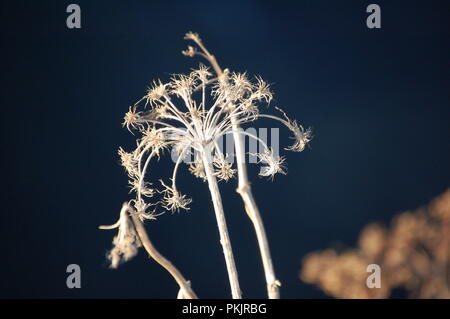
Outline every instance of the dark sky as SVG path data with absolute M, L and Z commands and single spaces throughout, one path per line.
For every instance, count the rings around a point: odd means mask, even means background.
M 450 22 L 448 1 L 376 1 L 382 9 L 382 29 L 370 30 L 365 26 L 367 1 L 203 1 L 1 1 L 0 8 L 1 59 L 1 111 L 2 179 L 0 233 L 2 237 L 0 297 L 66 297 L 175 298 L 178 289 L 171 277 L 141 251 L 137 257 L 115 270 L 109 270 L 106 257 L 114 232 L 97 230 L 98 225 L 112 223 L 117 219 L 122 202 L 129 199 L 126 175 L 118 163 L 117 147 L 132 149 L 135 138 L 121 127 L 122 118 L 131 103 L 142 96 L 153 78 L 168 79 L 169 74 L 187 72 L 199 62 L 182 56 L 179 52 L 185 48 L 184 33 L 191 30 L 199 33 L 224 67 L 260 75 L 271 83 L 276 96 L 273 105 L 278 105 L 304 125 L 313 127 L 315 138 L 304 153 L 286 153 L 290 173 L 271 182 L 258 177 L 255 165 L 249 169 L 255 195 L 263 215 L 278 276 L 283 284 L 281 292 L 284 298 L 325 297 L 319 290 L 298 280 L 301 258 L 309 252 L 334 245 L 353 246 L 363 225 L 373 221 L 388 222 L 395 213 L 423 205 L 450 186 L 450 90 Z M 162 215 L 158 220 L 147 223 L 147 229 L 156 246 L 181 269 L 201 297 L 220 298 L 229 296 L 228 282 L 207 186 L 182 170 L 179 187 L 194 199 L 189 212 Z M 231 181 L 221 187 L 244 297 L 261 298 L 265 296 L 264 279 L 253 231 Z M 83 28 L 70 30 L 66 26 L 66 6 L 73 2 L 81 6 Z M 80 264 L 82 272 L 82 289 L 66 288 L 66 265 Z M 166 176 L 171 171 L 172 162 L 167 156 L 153 168 Z M 289 144 L 288 132 L 281 130 L 281 143 Z M 271 122 L 261 121 L 261 127 L 270 127 Z

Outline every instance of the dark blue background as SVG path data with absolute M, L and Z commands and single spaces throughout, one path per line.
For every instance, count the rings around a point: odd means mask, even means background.
M 360 230 L 367 222 L 388 221 L 395 213 L 422 205 L 448 187 L 450 178 L 449 79 L 450 33 L 448 1 L 375 1 L 382 7 L 382 30 L 369 30 L 365 25 L 367 1 L 299 1 L 293 2 L 235 1 L 158 1 L 77 1 L 82 11 L 82 30 L 66 29 L 66 7 L 72 1 L 3 1 L 0 6 L 1 60 L 1 136 L 2 156 L 0 297 L 115 297 L 174 298 L 178 289 L 172 278 L 141 251 L 138 257 L 114 270 L 109 269 L 105 257 L 115 233 L 96 229 L 98 225 L 115 222 L 122 202 L 129 199 L 126 176 L 118 164 L 117 147 L 134 147 L 134 139 L 121 125 L 122 118 L 131 103 L 143 94 L 153 78 L 167 79 L 170 73 L 184 73 L 199 63 L 180 54 L 187 44 L 181 38 L 189 29 L 198 32 L 223 65 L 233 70 L 259 74 L 272 84 L 276 95 L 273 105 L 279 105 L 302 124 L 313 127 L 315 137 L 309 149 L 302 153 L 287 153 L 289 173 L 270 182 L 257 177 L 257 167 L 250 170 L 256 198 L 264 217 L 277 274 L 282 283 L 282 296 L 288 298 L 324 297 L 319 290 L 298 280 L 301 258 L 308 252 L 338 244 L 353 246 Z M 184 172 L 180 176 L 181 189 L 194 198 L 190 212 L 172 215 L 167 214 L 146 226 L 159 250 L 181 268 L 201 297 L 229 297 L 229 288 L 212 207 L 206 185 Z M 221 186 L 244 297 L 265 298 L 264 280 L 253 230 L 244 212 L 233 181 Z M 66 266 L 73 262 L 82 267 L 82 288 L 71 290 L 66 287 Z M 173 163 L 167 158 L 154 167 L 167 175 Z M 282 142 L 289 143 L 288 132 L 281 131 Z M 271 122 L 260 121 L 260 126 L 269 127 Z

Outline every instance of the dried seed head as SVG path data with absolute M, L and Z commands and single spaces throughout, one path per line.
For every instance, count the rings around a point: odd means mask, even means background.
M 198 34 L 199 33 L 195 33 L 190 31 L 186 33 L 184 37 L 184 40 L 191 40 L 195 42 L 200 42 L 201 40 Z
M 218 157 L 213 163 L 213 164 L 216 169 L 215 173 L 214 173 L 218 178 L 222 180 L 227 181 L 235 176 L 237 170 L 232 168 L 232 164 L 227 161 L 225 157 Z
M 291 120 L 283 110 L 278 107 L 274 108 L 282 113 L 285 120 L 282 120 L 283 124 L 285 124 L 289 130 L 290 130 L 294 133 L 294 137 L 290 137 L 295 140 L 294 144 L 284 149 L 292 151 L 299 152 L 304 150 L 306 146 L 312 139 L 312 130 L 309 128 L 304 130 L 303 126 L 299 125 L 296 120 Z
M 142 126 L 139 122 L 141 116 L 141 112 L 136 112 L 136 106 L 129 106 L 129 111 L 125 114 L 124 118 L 124 122 L 122 124 L 125 128 L 125 125 L 130 132 L 131 132 L 131 128 L 136 129 Z
M 273 96 L 272 91 L 271 93 L 269 85 L 260 77 L 257 77 L 257 84 L 255 85 L 256 91 L 256 96 L 259 101 L 265 100 L 266 103 L 268 103 L 272 100 Z
M 172 89 L 171 93 L 186 100 L 190 99 L 192 92 L 195 88 L 196 82 L 194 77 L 190 75 L 178 74 L 176 74 L 172 76 L 170 85 Z
M 141 142 L 143 145 L 150 146 L 159 157 L 159 155 L 160 151 L 164 149 L 168 146 L 165 136 L 163 132 L 153 127 L 148 127 L 147 129 L 142 132 L 143 136 Z
M 230 78 L 232 81 L 234 85 L 234 89 L 245 91 L 251 91 L 253 88 L 253 84 L 248 80 L 246 72 L 242 73 L 231 72 Z
M 286 158 L 278 156 L 274 156 L 272 149 L 266 151 L 263 153 L 257 153 L 258 161 L 266 166 L 261 166 L 259 175 L 273 179 L 275 174 L 280 173 L 285 175 L 286 173 L 285 171 L 286 167 L 284 163 Z
M 153 81 L 153 85 L 152 86 L 148 88 L 147 94 L 145 97 L 147 101 L 147 103 L 153 104 L 155 102 L 160 100 L 163 96 L 167 94 L 167 92 L 166 88 L 167 84 L 163 84 L 160 80 L 156 80 L 158 81 Z
M 192 47 L 193 46 L 188 46 L 186 50 L 183 50 L 181 51 L 183 55 L 190 57 L 196 56 L 195 55 L 197 52 L 196 48 Z
M 193 72 L 192 71 L 194 77 L 198 78 L 201 82 L 206 83 L 208 80 L 212 75 L 212 73 L 208 71 L 210 69 L 202 64 L 201 63 L 198 69 L 194 69 Z
M 252 119 L 256 119 L 259 113 L 259 110 L 257 106 L 251 101 L 244 101 L 240 106 L 240 107 L 245 114 L 246 114 Z
M 121 164 L 125 169 L 128 173 L 129 177 L 134 178 L 139 175 L 137 164 L 137 162 L 133 154 L 125 151 L 120 147 L 118 151 L 118 153 L 121 159 Z
M 295 140 L 294 144 L 286 148 L 286 150 L 289 150 L 299 152 L 303 151 L 308 143 L 312 140 L 312 131 L 310 128 L 306 129 L 303 128 L 303 126 L 296 124 L 298 123 L 294 120 L 295 121 L 290 121 L 290 125 L 289 126 L 291 130 L 294 134 L 294 137 L 291 137 Z
M 109 253 L 108 258 L 111 262 L 110 268 L 117 268 L 120 263 L 127 261 L 136 255 L 140 246 L 141 248 L 141 243 L 136 232 L 126 209 L 122 209 L 122 210 L 119 222 L 119 229 L 118 234 L 113 240 L 113 247 Z
M 163 207 L 173 212 L 177 212 L 181 209 L 188 210 L 191 208 L 186 207 L 193 201 L 185 195 L 183 195 L 175 189 L 166 185 L 161 181 L 160 180 L 161 184 L 166 188 L 161 192 L 164 194 L 163 203 Z
M 189 170 L 194 176 L 203 180 L 203 181 L 207 181 L 206 180 L 205 168 L 203 162 L 199 160 L 197 160 L 190 163 L 189 164 Z
M 148 197 L 153 197 L 155 194 L 155 190 L 149 187 L 152 184 L 148 182 L 141 181 L 140 179 L 131 179 L 130 178 L 129 183 L 131 185 L 131 189 L 130 192 L 134 192 L 138 193 L 143 196 Z

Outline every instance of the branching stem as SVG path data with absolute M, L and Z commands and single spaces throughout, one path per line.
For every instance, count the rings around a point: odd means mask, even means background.
M 245 206 L 245 209 L 249 217 L 253 224 L 256 234 L 265 274 L 268 296 L 271 299 L 279 299 L 279 290 L 280 282 L 276 279 L 268 242 L 262 218 L 253 196 L 250 183 L 248 177 L 245 160 L 245 151 L 243 138 L 239 133 L 241 129 L 238 118 L 235 115 L 230 117 L 233 129 L 233 134 L 235 145 L 236 156 L 238 171 L 238 186 L 237 191 L 241 196 Z M 198 37 L 192 38 L 192 39 L 200 48 L 203 52 L 203 56 L 207 59 L 217 74 L 219 79 L 223 78 L 223 72 L 216 59 L 206 48 Z

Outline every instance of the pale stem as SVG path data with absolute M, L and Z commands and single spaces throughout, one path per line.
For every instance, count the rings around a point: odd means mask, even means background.
M 236 122 L 236 118 L 232 116 L 233 133 L 235 144 L 236 157 L 238 170 L 238 186 L 237 191 L 242 197 L 246 211 L 254 227 L 256 234 L 265 274 L 268 295 L 269 299 L 279 299 L 279 289 L 280 283 L 276 278 L 267 237 L 261 215 L 254 199 L 248 178 L 245 160 L 245 154 L 243 140 L 243 136 L 239 134 L 240 126 L 234 122 Z
M 207 156 L 206 152 L 202 152 L 203 162 L 205 169 L 205 173 L 207 178 L 215 213 L 220 236 L 220 242 L 222 246 L 226 264 L 233 299 L 241 299 L 241 292 L 239 284 L 238 275 L 233 254 L 230 240 L 225 218 L 221 197 L 219 190 L 216 176 L 215 176 L 211 161 Z
M 158 252 L 151 242 L 143 225 L 136 213 L 130 213 L 135 228 L 141 242 L 145 249 L 152 258 L 170 273 L 175 280 L 179 286 L 181 291 L 184 298 L 189 299 L 199 299 L 195 293 L 190 286 L 190 282 L 186 280 L 179 270 L 167 259 Z
M 231 116 L 231 121 L 233 129 L 233 134 L 235 145 L 236 156 L 238 171 L 238 186 L 237 191 L 241 196 L 244 203 L 245 209 L 249 217 L 253 224 L 257 238 L 264 269 L 268 294 L 269 299 L 279 299 L 279 290 L 280 282 L 276 279 L 268 242 L 261 215 L 254 199 L 248 177 L 245 161 L 245 151 L 243 141 L 239 132 L 241 130 L 237 116 Z M 210 54 L 201 41 L 195 41 L 203 51 L 205 56 L 217 74 L 220 79 L 223 75 L 223 72 L 216 59 L 213 55 Z

